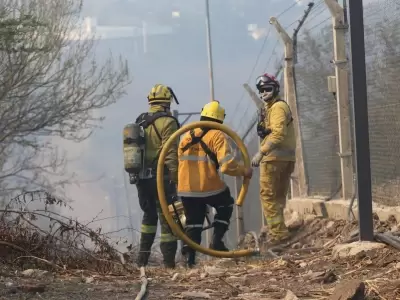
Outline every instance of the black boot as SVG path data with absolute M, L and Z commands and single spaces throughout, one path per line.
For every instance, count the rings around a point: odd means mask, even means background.
M 170 242 L 162 242 L 160 243 L 160 247 L 163 257 L 164 266 L 167 268 L 175 268 L 175 258 L 177 250 L 177 241 L 172 241 Z
M 186 254 L 187 260 L 187 264 L 188 268 L 193 268 L 196 264 L 195 260 L 196 252 L 192 249 L 188 249 L 188 250 Z
M 226 226 L 219 226 L 215 225 L 214 228 L 213 238 L 211 244 L 210 243 L 210 248 L 215 250 L 222 251 L 229 251 L 229 249 L 227 248 L 222 240 L 224 235 L 227 230 L 228 229 L 224 227 Z
M 155 234 L 142 233 L 141 236 L 139 254 L 137 259 L 137 263 L 139 267 L 142 267 L 147 265 L 148 263 L 149 257 L 151 253 L 151 248 L 155 238 Z
M 229 251 L 229 249 L 227 248 L 222 240 L 213 240 L 211 244 L 210 243 L 210 248 L 214 250 L 221 251 Z
M 148 260 L 150 255 L 150 251 L 145 251 L 147 252 L 139 252 L 138 258 L 137 259 L 137 263 L 138 267 L 143 267 L 147 265 L 148 264 Z

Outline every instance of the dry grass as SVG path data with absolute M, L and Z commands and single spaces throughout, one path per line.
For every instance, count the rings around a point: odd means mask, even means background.
M 127 264 L 123 265 L 121 261 L 121 253 L 115 249 L 114 244 L 119 242 L 112 239 L 108 233 L 103 233 L 101 227 L 94 227 L 95 219 L 86 224 L 70 218 L 65 217 L 50 209 L 59 206 L 68 206 L 65 202 L 41 191 L 26 193 L 12 199 L 0 212 L 0 256 L 3 263 L 13 265 L 19 268 L 31 268 L 35 266 L 54 270 L 63 271 L 78 269 L 86 269 L 104 274 L 111 273 L 124 273 L 132 271 Z M 42 202 L 44 209 L 26 210 L 27 199 Z M 43 222 L 49 225 L 43 227 Z

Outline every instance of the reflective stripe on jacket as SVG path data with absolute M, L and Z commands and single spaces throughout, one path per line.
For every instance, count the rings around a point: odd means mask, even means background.
M 219 175 L 214 161 L 208 156 L 199 143 L 196 144 L 184 151 L 184 147 L 192 141 L 189 131 L 182 138 L 178 150 L 179 165 L 178 170 L 178 196 L 191 197 L 208 197 L 222 192 L 226 189 L 226 185 Z M 244 172 L 244 166 L 239 164 L 235 160 L 227 139 L 221 131 L 211 129 L 203 136 L 202 140 L 216 156 L 221 172 L 227 175 L 234 176 L 243 176 Z M 202 131 L 199 127 L 193 131 L 196 137 L 200 136 Z
M 296 144 L 293 121 L 290 122 L 292 116 L 290 108 L 286 102 L 282 101 L 273 101 L 265 104 L 266 116 L 264 123 L 265 128 L 269 128 L 272 132 L 265 137 L 261 144 L 261 150 L 265 155 L 262 161 L 295 161 L 295 154 Z
M 164 145 L 169 138 L 178 128 L 176 121 L 172 118 L 168 117 L 161 117 L 156 119 L 153 126 L 150 126 L 145 129 L 146 137 L 146 158 L 145 162 L 147 167 L 151 168 L 157 166 L 158 158 Z M 177 154 L 178 140 L 175 146 L 171 147 L 168 152 L 165 160 L 165 164 L 169 170 L 172 181 L 176 182 L 177 178 L 178 166 L 178 159 Z M 153 112 L 164 111 L 164 107 L 156 105 L 151 105 L 149 112 Z M 161 141 L 154 128 L 154 126 L 158 129 L 157 130 L 161 137 Z

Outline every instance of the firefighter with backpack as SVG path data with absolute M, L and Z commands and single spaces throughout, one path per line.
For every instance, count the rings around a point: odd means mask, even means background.
M 137 188 L 139 203 L 143 213 L 141 229 L 140 248 L 137 263 L 139 267 L 147 265 L 153 243 L 156 235 L 158 219 L 160 220 L 161 229 L 160 248 L 163 256 L 164 266 L 168 268 L 175 268 L 175 257 L 177 250 L 177 239 L 171 230 L 161 211 L 158 198 L 156 176 L 156 168 L 158 160 L 162 147 L 173 133 L 179 129 L 180 125 L 177 119 L 172 116 L 170 109 L 171 104 L 173 100 L 179 104 L 173 91 L 170 87 L 160 84 L 156 84 L 151 90 L 147 97 L 150 107 L 148 112 L 140 114 L 134 123 L 125 126 L 124 131 L 124 159 L 125 169 L 129 174 L 131 184 L 135 184 Z M 178 172 L 177 144 L 176 147 L 171 147 L 166 157 L 165 162 L 166 167 L 164 175 L 166 190 L 166 197 L 169 202 L 173 201 L 176 191 Z
M 263 206 L 264 215 L 267 221 L 269 244 L 274 245 L 281 243 L 290 238 L 290 233 L 284 222 L 284 210 L 286 203 L 286 198 L 290 182 L 290 177 L 295 165 L 295 153 L 296 143 L 292 115 L 288 104 L 279 97 L 280 85 L 273 75 L 267 74 L 263 74 L 257 78 L 256 85 L 261 98 L 264 102 L 264 108 L 260 110 L 259 121 L 257 127 L 257 133 L 262 140 L 260 149 L 252 159 L 252 167 L 260 167 L 260 196 Z
M 231 196 L 229 188 L 219 176 L 218 171 L 231 176 L 243 176 L 251 178 L 252 174 L 252 168 L 247 169 L 242 165 L 236 162 L 227 139 L 223 132 L 214 129 L 204 128 L 197 128 L 185 134 L 182 138 L 178 148 L 179 163 L 178 178 L 178 194 L 181 198 L 185 213 L 186 219 L 185 231 L 188 237 L 198 244 L 201 244 L 201 236 L 208 205 L 216 209 L 216 213 L 213 224 L 214 229 L 213 236 L 210 248 L 222 251 L 228 251 L 222 240 L 226 232 L 229 228 L 230 220 L 233 210 L 234 201 Z M 225 111 L 218 101 L 212 101 L 204 106 L 201 112 L 201 116 L 200 121 L 208 121 L 217 122 L 222 124 L 225 118 Z M 187 256 L 187 263 L 189 267 L 195 266 L 195 251 L 186 245 L 182 249 L 182 253 Z

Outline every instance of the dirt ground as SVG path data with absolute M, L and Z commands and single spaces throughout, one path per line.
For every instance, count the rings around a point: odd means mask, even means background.
M 172 271 L 152 267 L 147 270 L 149 281 L 147 299 L 286 299 L 291 300 L 296 298 L 288 298 L 291 292 L 300 299 L 334 299 L 335 288 L 339 285 L 348 284 L 354 291 L 363 281 L 368 298 L 353 298 L 357 299 L 390 300 L 400 299 L 400 256 L 397 250 L 389 246 L 381 249 L 362 252 L 353 257 L 343 258 L 333 258 L 332 253 L 333 246 L 347 240 L 356 228 L 356 224 L 351 224 L 341 221 L 315 219 L 310 221 L 297 234 L 289 246 L 279 253 L 279 258 L 263 256 L 237 260 L 225 259 L 212 259 L 200 264 L 194 269 L 188 270 L 181 266 Z M 21 272 L 0 264 L 0 299 L 55 299 L 59 300 L 70 299 L 134 299 L 140 289 L 139 273 L 122 276 L 91 274 L 83 271 L 53 272 L 45 274 L 34 274 L 22 276 Z M 397 230 L 396 221 L 383 223 L 376 219 L 375 226 L 378 232 Z

